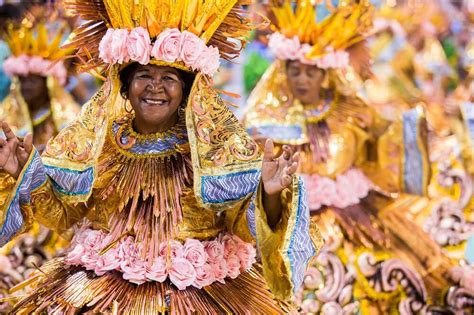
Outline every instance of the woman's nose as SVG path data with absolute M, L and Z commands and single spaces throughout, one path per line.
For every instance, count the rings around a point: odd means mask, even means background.
M 147 84 L 147 89 L 150 91 L 158 91 L 163 88 L 163 83 L 161 79 L 162 78 L 156 78 L 154 79 L 149 81 L 148 86 Z

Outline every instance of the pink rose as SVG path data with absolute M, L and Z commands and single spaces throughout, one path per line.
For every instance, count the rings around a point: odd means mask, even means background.
M 21 76 L 25 76 L 28 74 L 29 70 L 29 57 L 25 55 L 22 55 L 17 57 L 11 56 L 6 59 L 3 64 L 3 69 L 6 74 L 11 77 L 16 75 Z
M 196 270 L 189 261 L 183 258 L 173 258 L 171 269 L 169 271 L 169 277 L 171 282 L 180 290 L 184 290 L 188 286 L 192 284 L 196 279 Z
M 179 242 L 174 240 L 170 240 L 172 241 L 166 242 L 166 241 L 160 244 L 159 253 L 159 255 L 165 258 L 173 258 L 171 259 L 178 258 L 182 258 L 183 256 L 183 245 Z
M 47 71 L 47 75 L 51 75 L 52 76 L 57 80 L 60 85 L 64 86 L 66 82 L 67 78 L 67 71 L 62 61 L 56 63 Z
M 132 29 L 129 35 L 127 44 L 128 48 L 128 54 L 131 60 L 136 61 L 141 64 L 144 65 L 148 64 L 150 60 L 151 43 L 148 31 L 142 27 L 138 27 L 133 29 Z
M 184 245 L 183 250 L 183 257 L 190 261 L 193 266 L 196 267 L 202 267 L 205 263 L 207 260 L 207 255 L 204 248 L 203 244 L 199 241 L 195 239 L 187 239 Z
M 110 64 L 114 63 L 114 56 L 112 52 L 112 47 L 113 35 L 115 30 L 111 28 L 109 28 L 104 36 L 101 40 L 99 44 L 99 58 L 100 58 L 106 63 Z
M 356 193 L 352 190 L 355 183 L 351 183 L 348 177 L 343 174 L 337 175 L 336 185 L 337 195 L 338 197 L 337 202 L 333 203 L 336 207 L 341 208 L 345 208 L 351 205 L 357 204 L 359 202 L 359 198 L 357 198 Z
M 99 255 L 94 251 L 87 251 L 87 248 L 85 253 L 81 258 L 81 262 L 83 267 L 84 267 L 88 270 L 95 270 L 97 265 L 97 261 L 99 257 Z
M 103 255 L 99 255 L 96 265 L 95 272 L 99 277 L 109 271 L 115 270 L 119 270 L 121 262 L 118 256 L 117 251 L 116 249 L 110 249 Z
M 65 259 L 65 263 L 69 265 L 79 265 L 81 264 L 81 260 L 82 258 L 85 254 L 86 253 L 83 245 L 79 244 L 77 244 L 77 245 L 73 247 L 71 251 L 70 250 Z
M 276 32 L 270 36 L 268 45 L 270 49 L 277 59 L 284 60 L 294 60 L 299 59 L 301 45 L 297 35 L 290 39 L 280 33 Z
M 44 59 L 38 56 L 31 56 L 29 60 L 29 72 L 32 73 L 47 76 L 47 73 L 51 65 L 51 62 Z
M 316 58 L 312 59 L 308 59 L 306 56 L 309 52 L 311 50 L 311 46 L 308 44 L 303 44 L 300 49 L 298 53 L 298 57 L 299 61 L 305 64 L 312 65 L 317 65 L 318 59 Z
M 220 63 L 220 54 L 218 48 L 211 46 L 203 50 L 199 56 L 195 66 L 198 69 L 204 74 L 211 76 L 218 70 Z
M 336 61 L 335 68 L 346 68 L 349 64 L 349 54 L 346 52 L 340 50 L 335 52 L 335 57 Z
M 146 268 L 146 277 L 150 280 L 156 281 L 161 283 L 165 281 L 168 275 L 165 259 L 162 257 L 158 257 L 154 259 L 152 264 Z
M 181 49 L 181 32 L 176 28 L 171 29 L 167 29 L 161 33 L 160 33 L 155 42 L 153 48 L 151 52 L 152 56 L 156 59 L 168 62 L 174 62 L 179 58 Z
M 128 62 L 130 58 L 128 54 L 128 48 L 127 46 L 129 33 L 127 29 L 115 29 L 112 35 L 112 39 L 110 47 L 111 51 L 112 59 L 112 63 L 116 63 L 120 64 Z
M 147 281 L 146 280 L 146 269 L 145 264 L 142 260 L 135 259 L 127 262 L 129 263 L 123 264 L 121 266 L 123 273 L 123 279 L 127 280 L 132 283 L 134 283 L 138 285 L 142 284 Z
M 208 261 L 213 264 L 218 262 L 222 260 L 224 256 L 224 245 L 219 242 L 215 240 L 211 241 L 204 242 L 204 247 L 206 252 L 208 256 Z
M 224 258 L 226 258 L 226 260 L 229 256 L 234 255 L 237 253 L 238 244 L 236 240 L 231 236 L 233 235 L 226 234 L 221 237 L 221 242 L 224 246 Z
M 199 37 L 192 33 L 187 31 L 184 31 L 181 36 L 181 50 L 179 58 L 188 66 L 192 68 L 192 69 L 197 71 L 198 59 L 202 53 L 207 50 L 207 47 L 203 41 Z
M 240 273 L 240 262 L 239 258 L 235 255 L 232 255 L 227 258 L 226 257 L 227 267 L 227 276 L 233 279 L 237 278 Z
M 253 245 L 249 243 L 242 242 L 238 244 L 237 256 L 240 261 L 240 267 L 244 270 L 249 270 L 256 261 L 256 251 Z
M 372 187 L 372 184 L 369 179 L 365 176 L 361 170 L 354 168 L 353 168 L 348 171 L 345 174 L 349 181 L 353 183 L 353 190 L 356 195 L 359 199 L 365 198 L 368 194 Z
M 211 266 L 212 267 L 215 279 L 215 280 L 220 282 L 223 284 L 225 283 L 224 279 L 226 278 L 227 274 L 227 264 L 225 259 L 222 259 L 216 263 L 212 263 Z
M 193 284 L 192 285 L 199 289 L 200 289 L 211 284 L 215 281 L 214 271 L 212 266 L 209 264 L 204 264 L 203 266 L 196 268 L 196 278 Z
M 92 230 L 86 230 L 85 233 L 85 237 L 83 243 L 84 246 L 87 252 L 91 250 L 95 252 L 99 252 L 102 248 L 101 247 L 102 242 L 105 237 L 105 235 L 102 231 Z
M 120 260 L 124 261 L 128 259 L 135 258 L 138 256 L 138 251 L 134 243 L 134 241 L 132 237 L 127 237 L 126 239 L 120 242 L 117 248 L 117 256 L 118 256 Z

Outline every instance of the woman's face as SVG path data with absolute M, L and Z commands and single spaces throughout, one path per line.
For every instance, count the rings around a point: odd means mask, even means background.
M 319 95 L 322 83 L 324 79 L 324 71 L 316 66 L 304 64 L 298 61 L 289 61 L 286 66 L 287 80 L 292 93 L 303 105 L 312 105 L 319 101 Z
M 45 102 L 49 99 L 46 78 L 42 76 L 33 74 L 29 74 L 28 76 L 20 76 L 21 92 L 24 99 L 31 109 L 37 109 L 33 107 L 39 107 L 43 106 Z
M 184 84 L 178 70 L 171 67 L 151 65 L 139 65 L 133 74 L 130 83 L 128 93 L 128 97 L 135 112 L 135 126 L 139 132 L 146 133 L 151 133 L 168 130 L 178 121 L 178 109 L 183 99 L 183 92 Z

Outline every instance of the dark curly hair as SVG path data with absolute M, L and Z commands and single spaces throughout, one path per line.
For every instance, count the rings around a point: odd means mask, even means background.
M 120 71 L 119 76 L 121 82 L 120 93 L 123 98 L 127 99 L 130 84 L 133 78 L 133 76 L 139 65 L 139 63 L 132 63 Z M 186 72 L 182 70 L 177 69 L 178 72 L 181 79 L 184 82 L 183 97 L 186 98 L 189 96 L 194 81 L 195 75 L 191 73 Z

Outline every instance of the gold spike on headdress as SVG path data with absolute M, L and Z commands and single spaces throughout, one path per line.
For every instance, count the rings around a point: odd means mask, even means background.
M 246 41 L 246 37 L 252 28 L 250 21 L 239 7 L 248 4 L 250 0 L 119 0 L 65 0 L 64 4 L 70 14 L 77 15 L 87 21 L 82 26 L 75 30 L 74 35 L 67 47 L 73 47 L 78 49 L 77 56 L 86 62 L 86 69 L 104 65 L 104 61 L 99 58 L 99 43 L 109 28 L 130 30 L 139 27 L 146 28 L 152 40 L 166 29 L 178 28 L 181 32 L 188 31 L 196 35 L 208 45 L 217 47 L 222 58 L 229 60 L 237 57 Z
M 312 47 L 306 58 L 316 58 L 326 54 L 328 47 L 332 50 L 345 50 L 364 39 L 365 35 L 372 25 L 372 18 L 373 8 L 369 1 L 364 0 L 358 1 L 340 1 L 338 7 L 334 7 L 326 0 L 326 5 L 331 14 L 321 21 L 318 21 L 316 11 L 318 5 L 322 5 L 322 1 L 318 1 L 304 0 L 295 1 L 287 0 L 283 1 L 274 0 L 272 3 L 272 8 L 276 18 L 275 25 L 275 30 L 289 38 L 297 36 L 301 43 L 308 44 Z
M 67 30 L 66 26 L 61 26 L 55 34 L 50 31 L 45 23 L 39 23 L 33 26 L 23 25 L 19 28 L 17 28 L 12 24 L 8 26 L 8 30 L 5 39 L 11 51 L 12 55 L 17 56 L 23 55 L 32 56 L 39 56 L 45 59 L 52 61 L 58 60 L 69 54 L 72 51 L 61 49 L 61 43 Z

